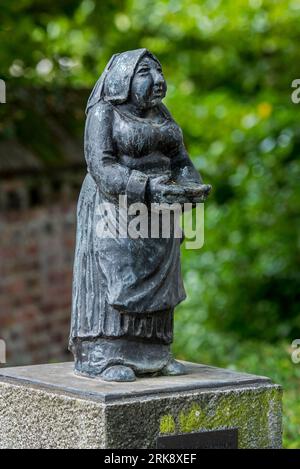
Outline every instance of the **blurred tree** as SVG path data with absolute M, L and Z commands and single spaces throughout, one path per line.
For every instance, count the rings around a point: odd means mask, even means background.
M 16 2 L 1 0 L 1 27 L 0 74 L 8 83 L 8 104 L 1 108 L 1 127 L 2 139 L 14 134 L 19 138 L 33 138 L 29 128 L 42 119 L 33 119 L 29 94 L 27 98 L 29 105 L 13 111 L 9 104 L 9 94 L 21 97 L 29 86 L 50 88 L 55 96 L 62 96 L 66 88 L 90 88 L 114 52 L 146 46 L 161 59 L 169 87 L 167 104 L 183 128 L 187 146 L 198 169 L 203 173 L 205 181 L 213 185 L 214 191 L 206 207 L 205 246 L 201 251 L 184 251 L 184 268 L 189 298 L 179 309 L 177 325 L 184 337 L 193 328 L 195 340 L 199 343 L 202 327 L 232 331 L 240 337 L 260 337 L 267 340 L 300 336 L 299 300 L 300 282 L 299 261 L 300 173 L 299 158 L 300 146 L 299 107 L 291 102 L 291 82 L 300 76 L 300 2 L 296 0 L 224 0 L 155 0 L 100 1 L 90 0 L 20 0 Z M 20 131 L 30 116 L 25 132 Z M 83 114 L 78 117 L 83 126 Z

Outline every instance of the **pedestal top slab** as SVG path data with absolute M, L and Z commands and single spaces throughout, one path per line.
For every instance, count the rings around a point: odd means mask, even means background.
M 248 374 L 215 367 L 187 362 L 183 362 L 187 369 L 188 373 L 180 376 L 163 376 L 140 378 L 133 382 L 123 383 L 109 382 L 99 379 L 94 379 L 76 376 L 73 371 L 73 362 L 25 366 L 0 369 L 0 382 L 6 381 L 19 385 L 37 387 L 44 390 L 63 392 L 82 397 L 104 402 L 141 397 L 166 393 L 183 392 L 196 390 L 258 384 L 271 384 L 271 380 L 267 377 Z

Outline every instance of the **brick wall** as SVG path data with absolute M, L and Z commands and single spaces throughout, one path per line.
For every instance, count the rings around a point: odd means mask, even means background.
M 7 366 L 69 360 L 73 357 L 67 350 L 70 316 L 72 273 L 75 240 L 76 202 L 83 174 L 77 174 L 73 178 L 69 174 L 66 180 L 40 179 L 35 178 L 25 180 L 22 178 L 1 182 L 0 199 L 0 339 L 5 339 L 7 352 Z M 35 187 L 31 184 L 35 180 Z

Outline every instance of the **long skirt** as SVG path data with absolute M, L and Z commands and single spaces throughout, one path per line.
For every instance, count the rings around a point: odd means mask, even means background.
M 78 203 L 76 247 L 73 280 L 72 318 L 69 348 L 74 354 L 79 368 L 84 366 L 85 360 L 94 363 L 95 375 L 112 364 L 127 364 L 139 372 L 157 371 L 165 366 L 170 358 L 170 345 L 173 339 L 173 319 L 174 307 L 186 297 L 182 281 L 180 266 L 180 244 L 182 239 L 173 237 L 156 239 L 102 238 L 97 235 L 97 225 L 101 216 L 100 204 L 109 202 L 101 192 L 88 173 L 83 184 Z M 120 214 L 115 201 L 116 213 Z

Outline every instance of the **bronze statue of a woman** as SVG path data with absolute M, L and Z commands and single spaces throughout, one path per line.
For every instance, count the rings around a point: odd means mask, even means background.
M 171 235 L 167 237 L 100 237 L 96 229 L 99 218 L 99 207 L 105 203 L 112 204 L 117 214 L 120 214 L 119 195 L 126 195 L 128 204 L 140 202 L 150 207 L 152 203 L 195 202 L 204 201 L 211 187 L 203 184 L 184 147 L 181 130 L 161 101 L 166 93 L 166 85 L 159 60 L 145 49 L 139 49 L 114 55 L 96 84 L 88 101 L 85 135 L 85 154 L 88 171 L 82 186 L 77 208 L 77 234 L 73 282 L 72 320 L 69 346 L 75 357 L 75 372 L 84 376 L 97 377 L 109 381 L 133 381 L 138 375 L 153 374 L 175 375 L 184 373 L 184 366 L 172 358 L 170 348 L 173 338 L 173 316 L 175 306 L 186 298 L 180 270 L 180 246 L 182 238 Z

